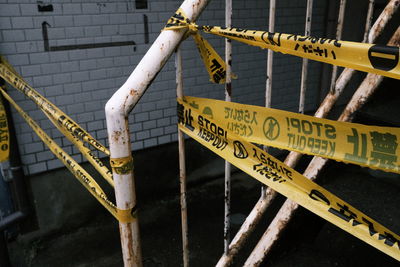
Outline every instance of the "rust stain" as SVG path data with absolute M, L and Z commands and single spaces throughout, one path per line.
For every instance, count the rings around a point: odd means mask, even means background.
M 138 94 L 137 90 L 133 89 L 130 90 L 130 95 L 134 97 L 138 96 Z
M 125 99 L 123 103 L 123 108 L 125 111 L 126 107 L 126 104 L 128 100 L 129 96 L 128 94 L 125 98 Z
M 198 2 L 192 4 L 193 13 L 195 14 L 198 12 L 196 12 L 198 9 L 200 5 L 200 1 L 196 1 Z
M 390 2 L 388 5 L 384 10 L 382 14 L 382 18 L 389 18 L 393 15 L 395 11 L 398 7 L 399 3 L 399 1 L 395 1 L 394 3 L 393 1 L 393 5 L 390 5 Z M 375 31 L 380 31 L 384 28 L 385 24 L 385 20 L 383 19 L 378 23 L 378 25 Z
M 388 44 L 389 45 L 395 46 L 399 46 L 400 44 L 400 28 L 398 28 L 390 40 Z
M 131 228 L 129 222 L 127 225 L 126 237 L 127 237 L 128 254 L 127 257 L 128 261 L 132 261 L 132 258 L 134 261 L 132 262 L 136 262 L 135 260 L 133 248 L 133 237 Z
M 115 140 L 113 141 L 117 143 L 118 142 L 121 135 L 122 135 L 121 131 L 114 131 L 114 132 L 111 137 L 113 138 L 111 139 Z
M 288 222 L 287 220 L 278 220 L 277 225 L 278 233 L 280 233 L 286 226 Z M 268 231 L 267 229 L 267 231 L 266 234 Z

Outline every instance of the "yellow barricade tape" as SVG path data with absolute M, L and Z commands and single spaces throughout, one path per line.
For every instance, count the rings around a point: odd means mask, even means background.
M 90 149 L 84 146 L 81 140 L 84 140 L 100 151 L 108 155 L 109 155 L 108 149 L 95 139 L 62 111 L 32 88 L 20 77 L 4 58 L 1 58 L 0 67 L 0 77 L 2 77 L 9 83 L 17 89 L 22 92 L 37 104 L 38 106 L 58 129 L 62 133 L 78 148 L 83 155 L 96 169 L 110 185 L 114 186 L 111 172 Z
M 107 148 L 100 143 L 88 133 L 83 129 L 74 121 L 62 111 L 35 90 L 17 73 L 12 68 L 5 59 L 4 57 L 0 57 L 0 77 L 7 81 L 11 85 L 23 93 L 33 101 L 46 113 L 50 116 L 54 118 L 53 122 L 55 121 L 63 127 L 63 133 L 67 131 L 71 133 L 74 136 L 88 143 L 98 150 L 108 155 L 110 154 Z
M 82 141 L 75 136 L 70 132 L 68 131 L 64 131 L 60 124 L 55 121 L 54 117 L 50 116 L 49 115 L 49 114 L 45 112 L 45 114 L 49 119 L 56 127 L 60 132 L 64 134 L 64 135 L 69 141 L 75 145 L 85 158 L 92 164 L 99 173 L 110 185 L 114 187 L 114 183 L 112 175 L 112 173 L 94 153 L 89 148 L 85 147 Z
M 219 84 L 224 84 L 226 81 L 226 66 L 225 62 L 214 49 L 209 43 L 208 41 L 203 38 L 200 34 L 194 34 L 193 37 L 207 71 L 210 77 L 210 81 Z
M 124 223 L 133 221 L 135 217 L 136 208 L 125 210 L 118 209 L 114 203 L 108 199 L 104 192 L 91 175 L 84 170 L 81 166 L 49 137 L 29 115 L 24 112 L 6 92 L 2 88 L 0 90 L 3 95 L 14 107 L 26 121 L 35 132 L 40 138 L 49 148 L 52 153 L 57 156 L 70 171 L 89 192 L 119 221 Z
M 133 160 L 132 156 L 127 156 L 129 157 L 117 158 L 110 158 L 110 163 L 111 167 L 116 174 L 124 175 L 125 174 L 131 173 L 133 170 Z
M 99 173 L 110 185 L 114 187 L 114 183 L 112 175 L 112 173 L 94 153 L 89 148 L 84 146 L 83 142 L 75 136 L 69 131 L 65 131 L 61 126 L 61 124 L 56 121 L 54 117 L 50 116 L 46 111 L 45 114 L 48 118 L 56 127 L 69 141 L 75 145 L 82 154 L 95 168 Z
M 195 42 L 203 62 L 209 75 L 211 82 L 219 84 L 224 84 L 226 81 L 226 64 L 225 62 L 207 40 L 204 39 L 198 32 L 197 27 L 189 27 L 187 23 L 181 25 L 180 22 L 186 20 L 186 17 L 181 9 L 177 9 L 179 10 L 168 20 L 167 25 L 164 29 L 167 30 L 178 30 L 184 28 L 189 28 L 189 34 L 191 34 Z M 232 74 L 232 78 L 236 78 L 236 76 Z
M 230 28 L 215 26 L 198 26 L 190 22 L 184 14 L 182 10 L 178 10 L 174 16 L 169 21 L 163 30 L 174 30 L 184 28 L 188 28 L 192 31 L 201 30 L 204 32 L 223 37 L 266 49 L 270 49 L 274 51 L 310 59 L 339 66 L 351 68 L 358 70 L 377 74 L 397 79 L 400 79 L 400 61 L 399 59 L 400 51 L 399 47 L 352 42 L 292 34 L 276 33 L 236 28 Z
M 8 160 L 9 156 L 9 136 L 8 123 L 5 109 L 1 97 L 0 100 L 0 162 L 2 162 Z M 4 86 L 0 86 L 1 89 L 4 89 Z
M 229 131 L 219 122 L 213 120 L 211 114 L 205 114 L 197 107 L 178 99 L 178 122 L 179 128 L 188 135 L 223 158 L 261 182 L 325 219 L 394 258 L 400 261 L 400 237 L 331 193 L 273 157 L 261 149 Z
M 236 134 L 251 142 L 323 157 L 343 162 L 356 164 L 374 169 L 378 169 L 389 172 L 400 173 L 400 147 L 398 143 L 400 139 L 400 128 L 370 126 L 353 123 L 328 120 L 291 112 L 257 106 L 241 104 L 210 99 L 191 97 L 184 98 L 192 107 L 196 107 L 205 117 L 201 123 L 209 128 L 208 115 L 221 126 L 229 132 Z M 214 127 L 211 131 L 217 134 L 220 129 Z

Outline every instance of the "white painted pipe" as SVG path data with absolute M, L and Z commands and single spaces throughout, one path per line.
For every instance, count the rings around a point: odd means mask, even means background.
M 339 11 L 337 26 L 336 35 L 336 40 L 341 40 L 342 36 L 342 32 L 344 23 L 344 19 L 346 3 L 346 0 L 340 0 L 340 4 Z M 338 67 L 335 64 L 332 69 L 332 74 L 331 78 L 330 91 L 334 90 L 335 85 L 336 81 Z
M 367 12 L 365 28 L 363 40 L 363 42 L 367 42 L 369 33 L 370 33 L 371 26 L 373 17 L 374 6 L 375 0 L 369 0 L 368 10 Z
M 273 59 L 274 53 L 271 49 L 267 49 L 267 63 L 266 78 L 265 99 L 265 106 L 269 108 L 271 105 L 272 86 L 273 76 Z M 276 4 L 276 0 L 270 0 L 269 5 L 269 14 L 268 31 L 271 32 L 275 32 L 275 20 Z M 261 189 L 261 197 L 265 197 L 266 191 L 266 186 L 262 184 Z M 263 149 L 268 152 L 268 147 L 264 145 Z
M 224 205 L 224 253 L 227 254 L 229 250 L 230 236 L 230 221 L 231 199 L 231 164 L 227 161 L 225 161 L 225 182 Z M 226 72 L 225 95 L 225 101 L 231 102 L 232 86 L 231 70 L 232 54 L 232 47 L 231 40 L 226 38 L 225 41 L 225 52 Z M 228 28 L 232 26 L 231 22 L 232 18 L 232 0 L 225 0 L 225 26 Z
M 299 109 L 299 113 L 300 113 L 304 114 L 305 98 L 307 86 L 308 63 L 308 59 L 304 58 L 303 57 L 302 63 L 301 84 L 300 90 Z M 305 36 L 310 36 L 311 34 L 312 15 L 313 5 L 313 0 L 307 0 L 306 20 L 305 25 Z
M 128 115 L 133 108 L 180 43 L 186 31 L 187 30 L 177 30 L 173 31 L 162 31 L 125 83 L 116 91 L 106 104 L 105 109 L 108 135 L 110 147 L 110 158 L 117 159 L 131 157 L 131 143 L 128 125 Z M 125 266 L 142 266 L 138 219 L 133 222 L 127 223 L 120 223 L 120 232 L 123 257 Z M 116 204 L 119 209 L 129 209 L 135 207 L 136 203 L 136 197 L 134 183 L 133 171 L 126 174 L 118 174 L 113 171 L 115 186 Z M 180 7 L 190 20 L 195 21 L 207 4 L 209 0 L 185 0 Z
M 368 41 L 369 43 L 373 43 L 376 38 L 381 34 L 382 30 L 386 25 L 389 20 L 391 19 L 398 9 L 400 5 L 400 1 L 398 0 L 390 0 L 390 1 L 380 15 L 374 24 L 369 32 L 368 37 Z
M 188 232 L 187 209 L 187 204 L 186 197 L 187 193 L 186 189 L 187 179 L 186 172 L 185 149 L 185 141 L 183 132 L 178 128 L 178 138 L 179 160 L 179 170 L 180 192 L 181 220 L 182 247 L 183 259 L 183 267 L 189 267 L 189 249 Z M 182 62 L 181 50 L 179 47 L 176 51 L 175 59 L 176 73 L 177 97 L 180 98 L 184 97 L 183 88 Z
M 265 99 L 266 97 L 265 106 L 267 107 L 271 107 L 272 81 L 273 83 L 273 59 L 274 53 L 270 48 L 267 52 L 267 71 L 266 84 Z M 271 32 L 275 32 L 275 20 L 276 4 L 276 0 L 270 0 L 269 13 L 269 22 L 268 31 Z

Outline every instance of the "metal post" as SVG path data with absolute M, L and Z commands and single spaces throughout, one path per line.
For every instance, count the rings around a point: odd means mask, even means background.
M 179 167 L 180 189 L 180 195 L 181 215 L 182 247 L 183 257 L 183 261 L 184 267 L 189 267 L 189 256 L 188 233 L 187 213 L 186 190 L 186 178 L 185 149 L 185 143 L 184 136 L 182 131 L 178 129 L 178 136 L 179 158 Z M 176 73 L 177 97 L 182 98 L 184 94 L 183 93 L 182 63 L 181 49 L 179 47 L 176 51 L 175 59 Z
M 128 79 L 114 94 L 109 100 L 105 107 L 108 137 L 109 139 L 111 159 L 117 159 L 121 160 L 132 159 L 130 135 L 128 125 L 128 115 L 172 54 L 175 51 L 183 36 L 187 30 L 177 30 L 175 31 L 162 31 L 159 36 L 136 67 Z M 125 266 L 142 266 L 139 232 L 139 224 L 137 218 L 136 221 L 125 223 L 120 222 L 120 229 L 121 243 L 124 261 Z M 133 169 L 123 173 L 117 173 L 113 168 L 113 174 L 115 185 L 115 192 L 117 207 L 120 209 L 130 209 L 135 207 L 136 203 Z M 190 20 L 195 21 L 207 4 L 208 0 L 185 0 L 180 7 Z
M 274 53 L 270 48 L 267 52 L 267 69 L 266 86 L 266 90 L 265 95 L 266 99 L 265 104 L 266 107 L 271 107 L 271 101 L 273 74 L 273 59 Z M 271 32 L 275 32 L 275 18 L 276 4 L 276 0 L 270 0 L 269 13 L 269 26 L 268 31 Z
M 230 244 L 230 250 L 228 255 L 223 255 L 216 266 L 227 266 L 238 252 L 244 244 L 248 237 L 253 231 L 267 208 L 276 195 L 275 191 L 269 188 L 268 187 L 266 194 L 269 197 L 265 198 L 261 197 L 255 205 Z M 329 112 L 341 94 L 355 72 L 353 69 L 345 68 L 337 80 L 335 86 L 335 90 L 329 92 L 314 115 L 316 117 L 321 118 L 326 117 Z M 397 10 L 399 6 L 398 0 L 391 0 L 376 21 L 370 31 L 369 36 L 372 36 L 372 42 L 380 35 L 390 19 Z M 296 166 L 297 162 L 301 158 L 302 154 L 292 151 L 289 154 L 285 160 L 285 164 L 291 167 Z
M 339 40 L 341 39 L 343 26 L 344 22 L 345 9 L 346 5 L 346 0 L 341 0 L 340 2 L 339 13 L 338 18 L 336 35 L 336 39 Z M 331 78 L 330 91 L 334 90 L 337 74 L 337 69 L 338 67 L 334 65 L 332 69 L 332 74 Z
M 230 193 L 231 187 L 231 164 L 227 161 L 225 161 L 225 182 L 224 205 L 224 254 L 227 254 L 229 250 L 230 236 L 230 221 L 231 191 Z M 231 40 L 226 38 L 225 41 L 225 52 L 226 72 L 225 95 L 225 101 L 231 102 L 232 87 L 231 80 L 231 76 L 232 47 Z M 231 27 L 232 7 L 232 0 L 225 0 L 225 25 L 227 28 Z
M 298 204 L 290 200 L 286 200 L 276 216 L 261 238 L 244 265 L 245 266 L 259 266 L 274 244 L 278 239 L 282 231 L 293 216 L 294 211 L 298 208 Z M 358 88 L 342 113 L 338 120 L 339 121 L 351 121 L 354 113 L 364 105 L 377 88 L 383 79 L 383 76 L 369 73 Z M 318 157 L 314 157 L 308 166 L 303 175 L 314 181 L 327 161 L 328 163 L 328 159 Z M 399 27 L 392 37 L 388 44 L 396 46 L 400 45 L 400 29 Z
M 307 85 L 308 62 L 308 61 L 309 60 L 304 58 L 302 62 L 301 86 L 300 92 L 299 109 L 299 113 L 304 113 L 305 97 Z M 305 21 L 305 36 L 310 36 L 311 32 L 310 33 L 312 21 L 312 16 L 313 0 L 307 0 L 306 23 Z
M 369 34 L 372 22 L 373 17 L 374 5 L 375 0 L 369 0 L 368 10 L 366 18 L 365 30 L 364 33 L 363 42 L 367 42 L 368 38 L 368 34 Z
M 266 79 L 265 100 L 265 106 L 267 107 L 271 107 L 272 84 L 273 78 L 273 59 L 274 53 L 270 48 L 267 52 L 267 68 Z M 276 0 L 270 0 L 269 12 L 269 16 L 268 31 L 271 32 L 275 32 L 275 16 L 276 4 Z M 266 186 L 262 184 L 261 189 L 261 197 L 265 197 L 266 195 Z M 264 146 L 264 150 L 268 150 L 268 146 Z
M 380 15 L 374 24 L 369 32 L 368 37 L 368 41 L 369 43 L 373 43 L 376 38 L 381 34 L 382 30 L 386 25 L 387 23 L 392 17 L 398 9 L 400 4 L 399 0 L 390 0 L 390 1 Z

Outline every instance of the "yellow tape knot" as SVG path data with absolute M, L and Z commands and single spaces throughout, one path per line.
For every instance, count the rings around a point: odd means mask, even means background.
M 181 9 L 178 9 L 174 15 L 169 19 L 166 25 L 163 30 L 171 30 L 188 29 L 188 34 L 195 34 L 199 31 L 199 26 L 189 20 Z
M 136 206 L 130 209 L 116 209 L 117 213 L 116 216 L 119 222 L 123 223 L 127 223 L 135 221 L 137 218 L 137 210 Z
M 112 169 L 114 173 L 122 175 L 130 173 L 133 171 L 133 160 L 132 156 L 127 156 L 129 157 L 115 158 L 111 158 L 110 160 L 110 164 Z
M 190 34 L 196 34 L 199 30 L 199 26 L 196 24 L 192 22 L 188 24 L 188 29 Z

